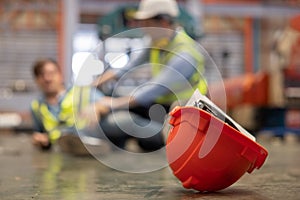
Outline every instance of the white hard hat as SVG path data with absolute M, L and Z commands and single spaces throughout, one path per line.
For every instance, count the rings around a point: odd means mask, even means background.
M 137 11 L 134 16 L 134 18 L 139 20 L 148 19 L 156 16 L 161 14 L 165 14 L 170 16 L 173 17 L 177 17 L 179 13 L 179 9 L 176 1 L 174 0 L 141 0 L 139 7 Z

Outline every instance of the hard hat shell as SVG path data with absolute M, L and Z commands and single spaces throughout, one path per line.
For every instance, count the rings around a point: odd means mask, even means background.
M 135 19 L 142 20 L 151 18 L 161 14 L 165 14 L 170 16 L 173 17 L 177 17 L 179 14 L 179 9 L 176 1 L 174 0 L 142 0 L 139 5 L 138 9 L 134 16 Z
M 233 184 L 246 172 L 251 173 L 255 168 L 259 169 L 263 164 L 268 154 L 267 150 L 254 141 L 250 139 L 237 130 L 205 111 L 195 107 L 176 107 L 170 113 L 171 117 L 169 122 L 173 127 L 170 129 L 166 148 L 168 163 L 174 174 L 182 183 L 185 188 L 189 188 L 201 191 L 215 191 L 223 189 Z M 208 140 L 212 144 L 211 148 L 206 146 Z M 203 155 L 203 147 L 209 150 Z

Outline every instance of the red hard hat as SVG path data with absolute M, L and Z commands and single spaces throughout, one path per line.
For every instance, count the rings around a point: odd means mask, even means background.
M 268 153 L 263 147 L 234 128 L 208 112 L 199 108 L 190 106 L 184 107 L 177 107 L 172 110 L 170 114 L 171 117 L 169 123 L 173 126 L 170 131 L 168 136 L 166 149 L 168 162 L 174 174 L 182 183 L 185 188 L 190 188 L 201 191 L 215 191 L 223 189 L 233 184 L 246 172 L 251 173 L 255 168 L 259 168 L 263 165 Z

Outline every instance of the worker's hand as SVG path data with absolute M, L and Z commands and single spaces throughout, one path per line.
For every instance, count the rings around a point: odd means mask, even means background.
M 121 97 L 116 97 L 118 98 L 110 97 L 104 97 L 98 102 L 103 106 L 105 106 L 110 108 L 110 110 L 119 109 L 128 109 L 136 105 L 136 103 L 133 97 L 131 96 L 125 96 Z
M 34 145 L 43 149 L 47 147 L 49 147 L 50 143 L 49 139 L 47 134 L 38 132 L 34 132 L 32 136 L 32 141 L 33 145 Z
M 86 106 L 82 109 L 78 116 L 78 120 L 83 121 L 85 121 L 87 123 L 86 126 L 93 127 L 98 124 L 99 120 L 100 120 L 100 116 L 94 104 Z
M 112 71 L 109 70 L 107 71 L 96 79 L 92 84 L 92 86 L 101 86 L 102 84 L 107 82 L 107 81 L 115 79 L 116 77 L 115 73 Z

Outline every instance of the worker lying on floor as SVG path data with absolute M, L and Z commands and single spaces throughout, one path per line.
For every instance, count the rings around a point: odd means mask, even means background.
M 34 125 L 33 144 L 44 149 L 49 149 L 63 134 L 68 133 L 76 134 L 79 130 L 90 129 L 95 126 L 100 133 L 91 130 L 93 137 L 111 140 L 113 144 L 120 148 L 124 148 L 126 140 L 131 137 L 121 129 L 115 121 L 110 111 L 109 107 L 102 105 L 99 100 L 103 99 L 103 94 L 96 90 L 90 87 L 84 87 L 74 86 L 68 89 L 64 86 L 62 73 L 57 62 L 51 59 L 43 59 L 37 61 L 33 66 L 33 74 L 37 85 L 41 92 L 41 97 L 31 102 L 32 117 Z M 132 126 L 132 119 L 136 118 L 134 114 L 121 110 L 116 111 L 121 118 L 122 127 L 128 126 L 133 133 L 137 138 L 138 142 L 143 149 L 149 151 L 155 150 L 160 148 L 165 144 L 160 133 L 160 124 L 149 127 L 143 127 L 143 131 L 140 131 L 140 127 L 149 123 L 150 120 L 138 119 L 133 122 L 140 126 Z M 100 126 L 98 124 L 100 119 Z

